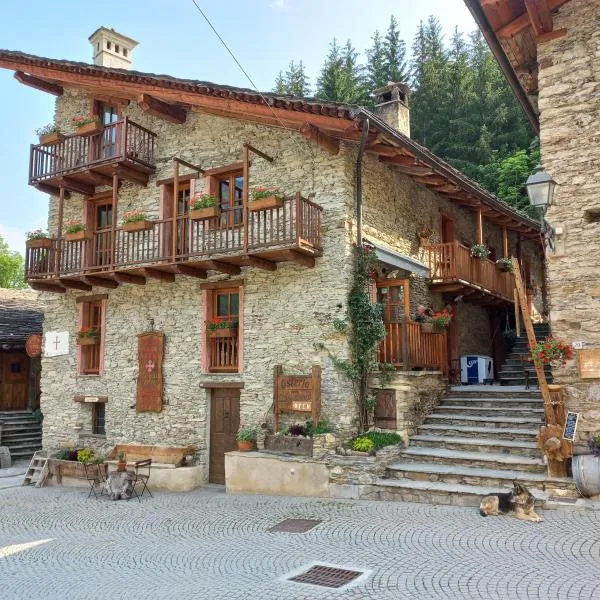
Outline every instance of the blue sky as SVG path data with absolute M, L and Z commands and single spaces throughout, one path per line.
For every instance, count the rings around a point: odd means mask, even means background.
M 100 25 L 111 27 L 141 43 L 133 52 L 133 69 L 204 80 L 249 88 L 248 82 L 204 21 L 191 0 L 105 0 L 99 3 L 86 0 L 30 0 L 25 3 L 17 2 L 3 3 L 0 25 L 0 47 L 53 58 L 90 62 L 92 49 L 87 38 Z M 386 30 L 391 13 L 398 19 L 402 36 L 410 47 L 419 21 L 435 13 L 448 36 L 457 25 L 464 33 L 476 28 L 462 0 L 288 0 L 197 0 L 261 91 L 271 89 L 278 70 L 284 70 L 291 60 L 303 59 L 313 84 L 333 36 L 343 41 L 350 37 L 360 53 L 370 46 L 373 32 Z M 25 231 L 46 226 L 47 196 L 27 185 L 29 145 L 38 141 L 33 130 L 53 120 L 54 97 L 15 82 L 12 71 L 0 70 L 0 177 L 4 183 L 4 191 L 0 198 L 0 233 L 14 250 L 24 252 Z

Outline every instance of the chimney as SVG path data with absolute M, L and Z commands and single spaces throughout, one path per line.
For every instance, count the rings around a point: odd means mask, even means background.
M 384 120 L 389 125 L 410 138 L 410 114 L 408 100 L 410 89 L 407 84 L 398 82 L 390 82 L 387 86 L 374 90 L 372 94 L 374 98 L 375 108 L 374 113 Z
M 131 69 L 132 59 L 132 51 L 139 43 L 111 29 L 100 27 L 88 38 L 93 47 L 93 64 L 97 66 L 125 69 Z

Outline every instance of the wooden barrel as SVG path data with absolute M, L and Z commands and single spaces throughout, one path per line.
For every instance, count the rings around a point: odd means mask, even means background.
M 600 494 L 600 457 L 596 457 L 591 455 L 573 455 L 572 469 L 574 481 L 578 490 L 586 497 L 596 496 Z

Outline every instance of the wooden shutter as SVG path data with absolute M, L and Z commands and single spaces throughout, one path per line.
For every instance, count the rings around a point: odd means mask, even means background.
M 375 416 L 374 423 L 376 427 L 389 430 L 396 430 L 397 426 L 397 411 L 396 390 L 376 390 L 376 397 Z
M 138 335 L 138 366 L 139 372 L 137 386 L 136 408 L 137 412 L 158 412 L 162 411 L 163 388 L 164 333 L 149 332 Z

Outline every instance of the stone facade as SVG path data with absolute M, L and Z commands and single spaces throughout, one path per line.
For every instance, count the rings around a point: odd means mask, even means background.
M 538 46 L 541 147 L 543 165 L 558 183 L 553 204 L 546 217 L 557 231 L 557 253 L 548 259 L 548 295 L 552 330 L 555 337 L 571 342 L 582 341 L 589 347 L 600 347 L 600 246 L 598 242 L 600 230 L 600 182 L 597 175 L 600 164 L 600 148 L 598 143 L 600 120 L 600 105 L 598 101 L 600 40 L 598 29 L 600 0 L 572 0 L 565 4 L 554 18 L 554 29 L 567 28 L 565 37 Z M 600 372 L 597 379 L 580 380 L 577 366 L 574 362 L 555 372 L 556 382 L 567 384 L 567 409 L 581 413 L 575 452 L 587 452 L 585 441 L 588 431 L 600 432 Z

